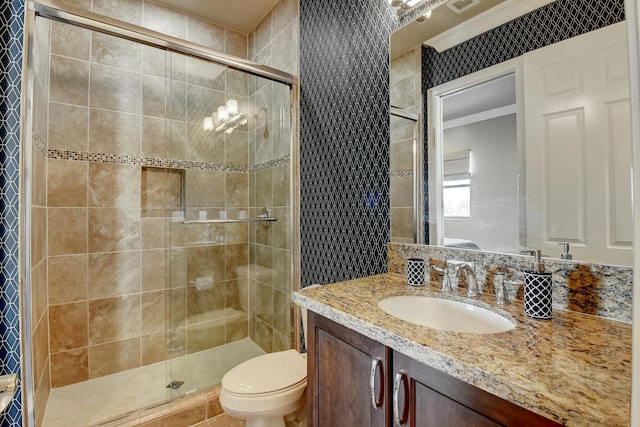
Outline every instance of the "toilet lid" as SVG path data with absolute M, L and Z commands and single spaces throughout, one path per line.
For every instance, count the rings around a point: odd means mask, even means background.
M 267 354 L 254 358 L 242 363 L 229 371 L 223 376 L 222 385 L 225 389 L 235 393 L 252 394 L 268 393 L 290 387 L 306 379 L 306 360 L 295 349 Z

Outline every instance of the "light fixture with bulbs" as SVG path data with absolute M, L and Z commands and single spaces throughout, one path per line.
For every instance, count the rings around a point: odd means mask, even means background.
M 217 134 L 223 133 L 230 134 L 238 127 L 247 124 L 246 114 L 239 112 L 238 101 L 234 99 L 230 99 L 226 101 L 225 105 L 220 106 L 211 114 L 213 115 L 204 118 L 202 124 L 204 132 L 214 132 Z
M 421 3 L 427 0 L 388 0 L 390 5 L 398 8 L 397 12 L 399 16 L 400 15 L 416 6 L 420 3 Z

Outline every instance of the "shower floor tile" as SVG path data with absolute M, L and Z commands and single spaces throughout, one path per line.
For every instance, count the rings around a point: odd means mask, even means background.
M 51 390 L 42 427 L 86 427 L 139 409 L 166 402 L 168 398 L 199 390 L 220 383 L 223 375 L 230 369 L 244 361 L 264 353 L 265 352 L 248 338 L 239 341 L 171 360 Z M 167 384 L 173 380 L 185 382 L 178 390 L 166 389 Z

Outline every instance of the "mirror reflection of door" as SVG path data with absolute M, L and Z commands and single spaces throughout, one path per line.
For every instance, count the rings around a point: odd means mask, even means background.
M 520 226 L 522 210 L 519 205 L 519 165 L 516 112 L 515 74 L 512 73 L 444 96 L 442 100 L 442 151 L 443 155 L 442 176 L 442 192 L 444 235 L 443 245 L 450 247 L 517 253 L 521 245 Z
M 558 252 L 558 243 L 569 242 L 575 259 L 588 260 L 609 264 L 632 265 L 632 258 L 631 137 L 626 27 L 626 23 L 622 22 L 531 52 L 524 56 L 524 70 L 527 80 L 524 96 L 525 104 L 528 244 L 547 253 Z

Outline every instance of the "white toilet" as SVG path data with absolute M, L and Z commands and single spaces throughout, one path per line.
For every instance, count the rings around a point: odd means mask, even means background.
M 238 365 L 226 373 L 222 379 L 222 387 L 220 395 L 220 403 L 225 412 L 234 417 L 246 420 L 246 427 L 269 427 L 306 426 L 305 392 L 307 383 L 307 377 L 306 358 L 295 350 L 288 350 L 264 355 L 249 360 Z M 306 337 L 306 310 L 302 309 L 302 315 L 304 332 Z

